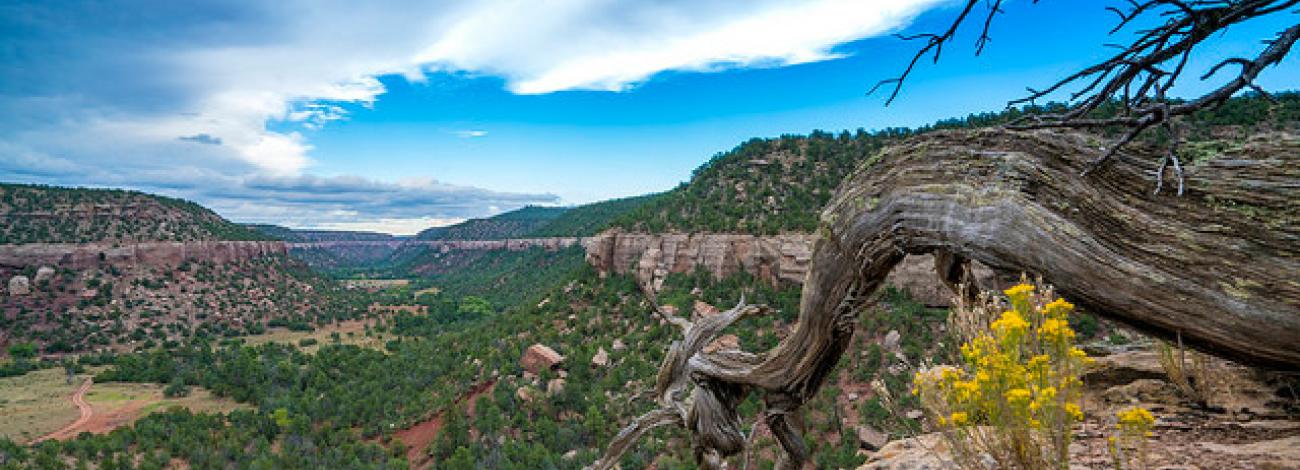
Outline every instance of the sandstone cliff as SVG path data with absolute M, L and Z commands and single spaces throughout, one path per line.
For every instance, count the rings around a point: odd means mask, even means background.
M 287 245 L 282 242 L 260 241 L 197 241 L 193 242 L 149 242 L 120 244 L 102 243 L 72 244 L 53 244 L 39 243 L 15 245 L 0 245 L 0 266 L 15 268 L 47 265 L 76 270 L 86 269 L 102 264 L 118 266 L 133 266 L 174 267 L 186 261 L 224 263 L 287 253 Z
M 589 263 L 602 272 L 632 273 L 640 283 L 648 283 L 658 290 L 667 274 L 691 272 L 700 266 L 719 278 L 744 270 L 770 283 L 801 283 L 806 272 L 814 236 L 807 234 L 788 234 L 765 236 L 738 234 L 705 233 L 693 234 L 678 233 L 656 234 L 609 231 L 586 240 L 585 246 Z
M 616 229 L 582 240 L 588 263 L 602 273 L 631 273 L 642 284 L 648 284 L 658 290 L 669 273 L 687 273 L 701 267 L 719 278 L 744 271 L 772 284 L 803 284 L 816 235 L 799 233 L 764 236 L 741 234 L 703 233 L 690 234 L 680 233 L 655 234 L 645 233 L 626 233 Z M 890 274 L 887 284 L 906 290 L 918 301 L 931 306 L 949 306 L 953 293 L 936 274 L 932 254 L 907 256 Z M 983 288 L 996 288 L 1000 283 L 989 269 L 977 263 L 973 267 L 977 284 Z

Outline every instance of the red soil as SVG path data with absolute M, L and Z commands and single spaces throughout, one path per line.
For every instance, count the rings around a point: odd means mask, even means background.
M 424 452 L 437 436 L 444 424 L 446 409 L 435 414 L 430 418 L 395 433 L 394 438 L 402 442 L 407 448 L 407 458 L 412 468 L 423 469 L 430 468 L 432 462 Z M 468 416 L 472 418 L 478 397 L 491 392 L 495 385 L 496 381 L 492 380 L 474 386 L 469 392 L 459 398 L 452 406 L 456 407 L 468 401 L 467 411 Z
M 93 408 L 83 399 L 85 394 L 93 383 L 93 380 L 88 378 L 74 393 L 70 398 L 74 405 L 79 409 L 80 415 L 78 419 L 58 430 L 34 440 L 33 443 L 38 443 L 49 439 L 62 440 L 74 437 L 81 432 L 81 428 L 87 424 L 94 416 Z

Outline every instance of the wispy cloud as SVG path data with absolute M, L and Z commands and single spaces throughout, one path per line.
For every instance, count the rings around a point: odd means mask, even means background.
M 458 137 L 463 138 L 474 138 L 483 137 L 489 134 L 484 130 L 459 130 L 454 132 Z
M 222 140 L 218 137 L 214 137 L 206 133 L 194 134 L 196 135 L 178 137 L 179 140 L 203 144 L 214 145 L 222 145 Z

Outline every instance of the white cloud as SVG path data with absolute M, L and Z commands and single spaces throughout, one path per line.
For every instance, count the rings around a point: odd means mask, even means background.
M 423 217 L 419 218 L 401 219 L 384 218 L 372 221 L 356 222 L 341 222 L 325 223 L 310 227 L 295 227 L 300 228 L 334 230 L 363 231 L 381 232 L 396 235 L 414 235 L 428 228 L 450 226 L 464 221 L 464 218 L 442 218 Z
M 487 136 L 488 132 L 484 130 L 459 130 L 454 132 L 456 136 L 463 138 L 474 138 Z
M 563 7 L 547 2 L 487 1 L 462 13 L 464 17 L 417 56 L 417 62 L 429 62 L 446 69 L 475 71 L 506 76 L 510 91 L 531 94 L 577 89 L 619 91 L 660 72 L 671 70 L 708 71 L 734 67 L 784 65 L 824 60 L 838 57 L 831 49 L 838 44 L 891 31 L 909 21 L 916 13 L 938 2 L 931 0 L 818 0 L 781 2 L 672 2 L 656 4 L 600 1 L 563 2 Z
M 835 58 L 835 45 L 897 29 L 940 0 L 559 0 L 555 1 L 479 0 L 364 2 L 317 0 L 258 1 L 244 0 L 162 9 L 122 0 L 113 18 L 104 18 L 97 2 L 51 4 L 33 0 L 18 0 L 6 10 L 15 16 L 54 19 L 47 24 L 35 22 L 4 37 L 12 59 L 0 68 L 0 174 L 72 184 L 113 184 L 144 188 L 307 176 L 313 165 L 309 136 L 293 129 L 318 130 L 347 117 L 349 108 L 373 106 L 387 90 L 376 77 L 396 73 L 418 82 L 428 73 L 441 71 L 503 77 L 510 92 L 530 94 L 570 90 L 625 90 L 663 71 L 713 71 L 727 68 L 786 65 Z M 240 214 L 275 214 L 271 206 L 240 205 Z M 338 218 L 322 208 L 294 207 L 322 220 Z M 477 202 L 480 213 L 520 202 Z M 465 138 L 483 137 L 486 130 L 466 129 L 454 133 Z M 402 218 L 447 217 L 447 212 L 403 215 Z

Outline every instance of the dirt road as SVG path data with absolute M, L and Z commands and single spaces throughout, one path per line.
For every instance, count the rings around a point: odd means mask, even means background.
M 73 404 L 78 408 L 80 415 L 78 419 L 58 430 L 36 439 L 31 443 L 36 443 L 51 439 L 56 439 L 60 440 L 75 437 L 74 431 L 87 423 L 91 419 L 94 414 L 93 408 L 85 401 L 85 395 L 93 383 L 93 378 L 87 378 L 83 384 L 77 389 L 71 397 Z

